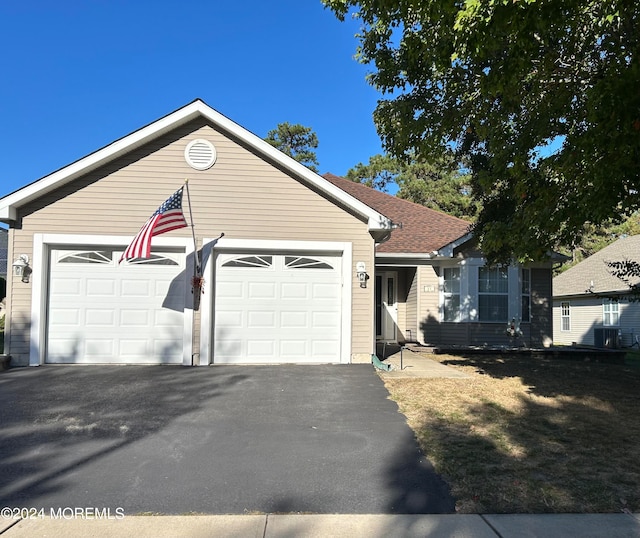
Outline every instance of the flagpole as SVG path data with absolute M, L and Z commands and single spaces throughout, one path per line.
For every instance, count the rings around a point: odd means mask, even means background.
M 194 268 L 194 277 L 201 277 L 201 269 L 200 260 L 196 238 L 190 198 L 190 194 L 189 190 L 188 179 L 185 179 L 185 184 L 189 211 L 191 227 L 194 246 L 195 263 Z

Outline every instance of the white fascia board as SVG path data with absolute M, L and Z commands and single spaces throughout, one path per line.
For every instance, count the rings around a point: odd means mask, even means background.
M 449 258 L 453 257 L 455 248 L 463 244 L 472 239 L 474 235 L 472 231 L 468 233 L 453 241 L 443 247 L 436 252 L 440 256 Z
M 302 178 L 332 198 L 343 203 L 367 219 L 369 231 L 391 230 L 391 223 L 389 219 L 340 189 L 236 123 L 216 111 L 199 99 L 176 111 L 41 179 L 5 197 L 0 200 L 0 221 L 17 219 L 17 208 L 113 160 L 179 126 L 186 123 L 199 116 L 203 116 L 221 129 L 244 141 L 262 155 L 271 159 L 297 176 Z

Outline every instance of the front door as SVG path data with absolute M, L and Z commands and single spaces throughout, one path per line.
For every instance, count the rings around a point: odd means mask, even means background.
M 397 338 L 397 273 L 393 272 L 382 272 L 376 274 L 375 301 L 376 335 L 376 339 L 391 342 L 395 342 Z

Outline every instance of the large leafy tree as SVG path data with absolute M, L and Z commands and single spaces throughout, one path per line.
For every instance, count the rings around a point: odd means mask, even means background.
M 374 67 L 368 81 L 383 94 L 373 115 L 386 150 L 397 157 L 415 156 L 428 161 L 452 147 L 470 168 L 474 195 L 483 203 L 475 229 L 490 260 L 540 259 L 559 244 L 571 245 L 581 235 L 586 221 L 595 225 L 627 216 L 640 207 L 640 3 L 634 0 L 322 0 L 341 19 L 350 13 L 361 19 L 358 60 Z
M 319 162 L 318 164 L 317 156 L 314 150 L 318 147 L 318 139 L 316 134 L 310 127 L 306 127 L 299 124 L 292 124 L 285 122 L 277 125 L 277 128 L 268 132 L 265 141 L 309 168 L 317 173 Z
M 469 220 L 474 220 L 478 215 L 479 204 L 470 194 L 470 176 L 459 169 L 451 156 L 443 156 L 434 163 L 422 162 L 414 160 L 402 161 L 387 155 L 376 155 L 371 157 L 368 164 L 360 163 L 346 173 L 346 177 L 353 181 L 359 182 L 380 190 L 386 190 L 391 183 L 396 184 L 398 188 L 396 195 L 401 198 Z

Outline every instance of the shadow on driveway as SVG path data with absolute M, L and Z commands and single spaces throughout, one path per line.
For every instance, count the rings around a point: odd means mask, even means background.
M 370 365 L 306 366 L 221 366 L 206 368 L 189 368 L 169 366 L 53 366 L 9 370 L 0 376 L 0 506 L 51 508 L 68 507 L 121 508 L 128 514 L 148 512 L 173 514 L 190 513 L 304 512 L 321 513 L 453 513 L 454 503 L 445 484 L 421 454 L 412 432 Z

